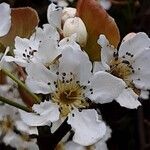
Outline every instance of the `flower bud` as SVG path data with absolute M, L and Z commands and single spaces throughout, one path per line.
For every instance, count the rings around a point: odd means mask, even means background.
M 75 8 L 67 7 L 69 8 L 64 8 L 62 14 L 62 23 L 64 24 L 67 19 L 70 18 L 74 18 L 76 14 L 76 9 Z
M 76 41 L 77 42 L 81 45 L 79 46 L 83 46 L 82 47 L 86 45 L 87 39 L 87 31 L 85 26 L 83 22 L 79 17 L 74 17 L 76 18 L 70 18 L 66 20 L 63 27 L 63 31 L 64 37 L 66 37 L 70 36 L 75 33 L 76 33 L 77 36 Z

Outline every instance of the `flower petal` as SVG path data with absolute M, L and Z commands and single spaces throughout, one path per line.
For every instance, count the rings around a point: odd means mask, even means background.
M 54 59 L 60 55 L 61 53 L 61 52 L 58 48 L 58 43 L 53 39 L 47 39 L 49 38 L 46 39 L 39 44 L 39 48 L 37 53 L 35 53 L 35 63 L 38 62 L 39 62 L 45 65 L 45 66 L 49 66 L 54 60 Z
M 57 81 L 57 76 L 49 70 L 44 66 L 40 64 L 37 64 L 31 63 L 26 67 L 26 71 L 28 75 L 27 74 L 26 84 L 31 91 L 35 93 L 41 93 L 46 94 L 51 93 L 54 89 L 54 81 Z
M 143 51 L 137 55 L 132 65 L 133 69 L 134 67 L 134 72 L 131 76 L 131 80 L 133 80 L 133 82 L 137 88 L 144 90 L 150 89 L 150 68 L 149 70 L 150 62 L 150 48 L 146 48 L 148 49 L 143 49 Z
M 106 126 L 104 122 L 98 119 L 98 115 L 95 109 L 87 110 L 83 110 L 80 112 L 76 109 L 72 111 L 68 118 L 68 124 L 70 124 L 75 132 L 74 136 L 73 137 L 73 141 L 79 144 L 84 146 L 88 146 L 93 144 L 102 138 L 105 134 L 106 130 Z
M 21 120 L 17 120 L 16 122 L 15 120 L 15 125 L 18 130 L 20 131 L 31 135 L 32 134 L 38 135 L 38 131 L 36 127 L 30 127 L 22 121 Z
M 68 150 L 86 150 L 86 147 L 83 146 L 73 142 L 74 141 L 70 141 L 65 144 L 65 149 Z
M 53 3 L 52 3 L 48 6 L 47 15 L 47 16 L 49 24 L 56 28 L 61 29 L 61 22 L 62 8 L 58 6 Z
M 103 67 L 104 65 L 105 70 L 109 70 L 111 68 L 109 66 L 110 62 L 113 58 L 113 54 L 116 50 L 109 42 L 105 36 L 106 35 L 101 34 L 99 37 L 98 42 L 97 40 L 98 43 L 101 47 L 101 60 Z
M 134 93 L 132 89 L 128 88 L 129 89 L 124 89 L 123 92 L 120 93 L 119 97 L 116 98 L 116 101 L 122 106 L 130 109 L 134 109 L 141 105 L 139 101 L 138 100 L 138 96 Z
M 73 73 L 74 76 L 77 81 L 80 81 L 81 84 L 86 84 L 88 81 L 91 75 L 92 65 L 87 55 L 87 54 L 82 51 L 77 49 L 73 49 L 73 48 L 69 46 L 65 48 L 62 52 L 62 57 L 58 60 L 60 60 L 59 68 L 59 72 L 61 73 L 65 72 L 66 74 L 70 75 L 70 73 Z
M 141 90 L 140 97 L 145 100 L 148 100 L 149 98 L 149 91 L 145 91 Z
M 58 106 L 50 102 L 44 101 L 46 102 L 42 102 L 39 104 L 34 104 L 33 107 L 33 111 L 34 109 L 35 113 L 28 113 L 20 110 L 21 118 L 27 125 L 32 126 L 39 126 L 50 125 L 51 122 L 54 122 L 58 120 L 59 118 L 59 111 Z
M 140 53 L 146 48 L 150 46 L 150 40 L 146 34 L 142 32 L 138 32 L 140 33 L 137 33 L 134 37 L 129 39 L 129 40 L 123 42 L 120 47 L 119 50 L 119 57 L 124 57 L 122 56 L 126 57 L 123 59 L 133 60 L 134 57 Z M 128 55 L 128 53 L 131 53 L 131 55 Z M 130 56 L 133 55 L 133 57 Z
M 96 73 L 95 73 L 91 80 L 91 87 L 93 90 L 93 94 L 87 93 L 88 98 L 97 103 L 107 103 L 112 101 L 119 96 L 120 93 L 125 89 L 126 85 L 124 81 L 123 80 L 116 77 L 106 72 L 100 71 Z
M 34 33 L 33 34 L 30 38 L 30 40 L 36 41 L 40 42 L 38 41 L 42 41 L 48 38 L 50 39 L 51 38 L 57 41 L 58 40 L 60 39 L 60 36 L 56 29 L 57 28 L 55 28 L 49 24 L 43 24 L 43 29 L 39 27 L 36 28 L 36 32 Z
M 9 5 L 3 2 L 3 3 L 0 4 L 0 12 L 1 10 L 0 17 L 0 23 L 1 21 L 0 26 L 0 37 L 4 36 L 5 35 L 9 32 L 11 25 L 11 17 L 10 13 L 11 15 L 11 10 Z

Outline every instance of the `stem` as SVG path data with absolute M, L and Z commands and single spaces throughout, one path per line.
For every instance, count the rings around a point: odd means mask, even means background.
M 32 112 L 32 110 L 31 109 L 27 107 L 17 103 L 12 100 L 8 99 L 4 97 L 0 96 L 0 101 L 4 103 L 8 104 L 17 108 L 23 110 L 27 112 Z
M 40 103 L 39 97 L 33 93 L 26 87 L 24 83 L 17 78 L 10 72 L 6 69 L 2 69 L 3 72 L 13 80 L 21 87 L 28 93 L 32 96 L 35 103 Z

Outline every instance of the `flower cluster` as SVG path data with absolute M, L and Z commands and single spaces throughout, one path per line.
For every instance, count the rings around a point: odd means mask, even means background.
M 10 108 L 2 103 L 0 110 L 0 140 L 6 144 L 19 149 L 38 149 L 35 139 L 30 137 L 31 134 L 38 135 L 37 127 L 45 126 L 49 126 L 54 133 L 64 121 L 71 127 L 72 135 L 70 132 L 71 139 L 62 141 L 57 145 L 63 147 L 68 150 L 72 149 L 107 149 L 106 141 L 111 135 L 111 130 L 103 119 L 100 109 L 93 107 L 93 105 L 99 106 L 100 104 L 109 103 L 115 100 L 122 106 L 130 109 L 134 109 L 141 105 L 138 98 L 143 96 L 150 87 L 150 70 L 148 69 L 150 65 L 150 38 L 144 33 L 137 33 L 132 36 L 128 36 L 122 41 L 119 50 L 112 45 L 104 34 L 100 34 L 97 40 L 99 47 L 99 52 L 100 56 L 98 61 L 91 61 L 89 56 L 84 49 L 87 43 L 88 34 L 86 26 L 81 18 L 76 15 L 76 8 L 61 7 L 53 3 L 48 6 L 47 15 L 48 23 L 43 25 L 43 27 L 35 27 L 35 31 L 28 37 L 15 36 L 14 45 L 6 48 L 10 49 L 10 53 L 4 54 L 1 60 L 1 70 L 15 81 L 19 85 L 12 88 L 19 89 L 20 95 L 13 104 L 7 101 L 8 104 L 16 105 L 15 103 L 22 97 L 29 109 L 25 109 L 23 102 L 18 106 L 19 110 Z M 11 10 L 6 3 L 0 3 L 0 10 L 1 12 L 0 17 L 2 24 L 0 24 L 0 37 L 7 36 L 11 26 Z M 18 75 L 19 81 L 8 72 L 14 72 L 17 77 Z M 11 69 L 6 70 L 6 66 L 4 63 L 11 65 Z M 36 104 L 34 100 L 31 106 L 28 99 L 36 99 Z M 11 89 L 9 86 L 4 88 L 5 92 Z M 17 92 L 13 92 L 11 98 L 15 98 L 13 94 Z M 3 91 L 2 96 L 6 98 Z M 3 89 L 1 85 L 0 90 Z

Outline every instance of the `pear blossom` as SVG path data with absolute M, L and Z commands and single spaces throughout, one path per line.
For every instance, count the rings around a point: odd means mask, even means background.
M 31 62 L 37 63 L 36 62 L 44 64 L 45 66 L 49 66 L 50 63 L 57 57 L 61 54 L 60 50 L 58 46 L 59 35 L 57 31 L 50 25 L 49 24 L 45 24 L 44 26 L 43 24 L 43 29 L 39 28 L 37 28 L 35 33 L 29 38 L 31 39 L 21 38 L 17 36 L 15 39 L 15 42 L 14 57 L 10 56 L 5 56 L 4 60 L 8 62 L 12 62 L 12 61 L 23 67 L 25 67 Z
M 2 2 L 4 3 L 0 3 L 0 11 L 1 9 L 0 18 L 0 23 L 1 21 L 0 28 L 0 37 L 4 36 L 5 35 L 9 32 L 11 25 L 11 11 L 10 6 L 6 3 Z
M 150 72 L 148 68 L 149 68 L 150 62 L 150 40 L 148 36 L 144 33 L 141 32 L 123 41 L 120 46 L 119 50 L 115 49 L 109 42 L 104 35 L 100 35 L 98 42 L 99 45 L 100 43 L 101 49 L 101 63 L 99 68 L 100 70 L 104 70 L 110 73 L 125 82 L 127 87 L 121 95 L 116 99 L 122 107 L 123 106 L 129 108 L 134 108 L 139 106 L 140 104 L 137 100 L 141 93 L 141 89 L 143 91 L 150 89 Z
M 9 145 L 14 148 L 21 149 L 31 149 L 34 147 L 36 147 L 35 150 L 38 150 L 38 146 L 36 144 L 36 140 L 34 139 L 30 139 L 29 135 L 32 134 L 37 134 L 37 129 L 34 127 L 30 127 L 28 126 L 20 120 L 20 116 L 17 109 L 8 105 L 1 104 L 0 107 L 0 132 L 1 142 L 6 143 L 4 144 Z
M 72 40 L 67 44 L 65 41 L 61 43 L 62 51 L 61 56 L 58 60 L 58 67 L 55 68 L 55 71 L 47 69 L 46 67 L 41 64 L 35 63 L 30 63 L 26 68 L 27 77 L 25 82 L 28 87 L 32 92 L 40 94 L 45 94 L 49 95 L 47 101 L 42 102 L 39 104 L 34 104 L 32 108 L 34 112 L 32 113 L 27 113 L 23 111 L 20 111 L 21 117 L 25 123 L 31 126 L 37 126 L 50 125 L 51 122 L 55 122 L 59 120 L 59 119 L 63 120 L 68 117 L 67 123 L 71 125 L 75 133 L 72 141 L 85 146 L 90 145 L 96 142 L 101 139 L 104 135 L 106 131 L 106 125 L 98 115 L 97 111 L 89 108 L 89 99 L 93 102 L 98 103 L 102 101 L 104 102 L 108 100 L 113 102 L 113 99 L 118 98 L 122 92 L 126 89 L 126 85 L 121 79 L 117 78 L 110 74 L 106 72 L 102 71 L 97 72 L 93 74 L 92 71 L 92 64 L 89 59 L 88 55 L 83 51 L 77 47 L 77 43 L 75 44 Z

